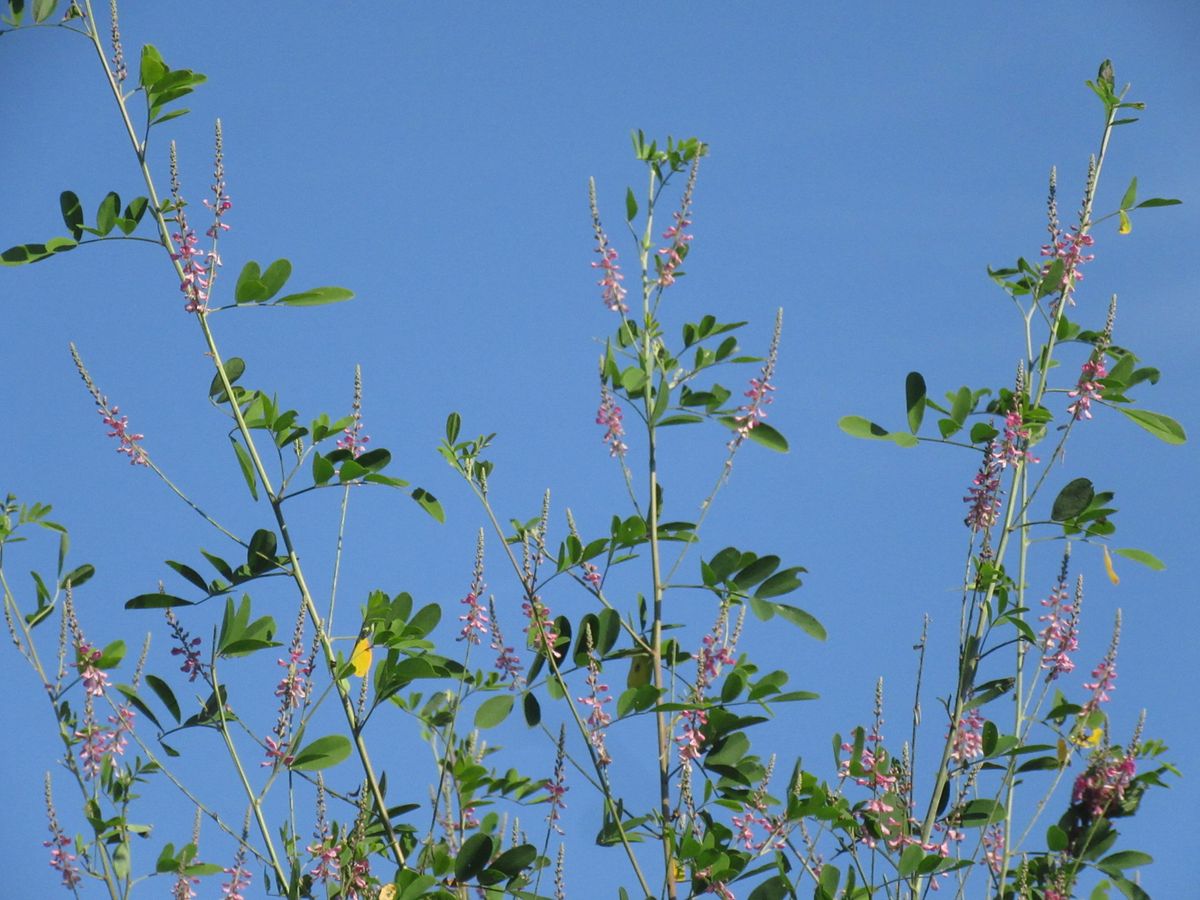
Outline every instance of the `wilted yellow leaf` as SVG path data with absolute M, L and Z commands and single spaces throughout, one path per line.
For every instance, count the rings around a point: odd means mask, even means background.
M 1118 234 L 1123 235 L 1129 234 L 1132 229 L 1131 219 L 1124 210 L 1120 210 L 1119 212 L 1120 226 L 1119 224 Z
M 373 647 L 368 637 L 362 637 L 356 643 L 351 658 L 351 663 L 353 674 L 359 677 L 364 677 L 370 669 L 372 658 L 372 651 Z
M 1115 585 L 1119 585 L 1120 579 L 1113 566 L 1112 559 L 1107 546 L 1103 546 L 1103 551 L 1105 568 L 1109 579 Z

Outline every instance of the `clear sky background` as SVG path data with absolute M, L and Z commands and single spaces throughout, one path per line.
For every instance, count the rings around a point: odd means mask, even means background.
M 984 269 L 1035 256 L 1044 239 L 1046 174 L 1058 165 L 1062 218 L 1070 222 L 1102 124 L 1102 106 L 1084 85 L 1105 56 L 1147 109 L 1138 125 L 1117 130 L 1096 207 L 1108 212 L 1136 174 L 1142 196 L 1182 197 L 1184 206 L 1139 212 L 1129 237 L 1101 225 L 1074 317 L 1099 329 L 1108 295 L 1119 294 L 1116 340 L 1164 372 L 1160 384 L 1137 389 L 1140 404 L 1180 419 L 1194 443 L 1170 448 L 1106 409 L 1078 430 L 1056 482 L 1084 475 L 1118 495 L 1115 545 L 1147 548 L 1169 565 L 1159 574 L 1119 560 L 1120 586 L 1107 584 L 1096 548 L 1077 546 L 1073 566 L 1087 578 L 1080 674 L 1103 656 L 1116 607 L 1126 613 L 1117 687 L 1109 712 L 1122 741 L 1142 708 L 1187 777 L 1149 796 L 1122 845 L 1154 854 L 1142 882 L 1155 897 L 1181 896 L 1199 873 L 1183 811 L 1197 807 L 1195 515 L 1200 407 L 1191 383 L 1200 327 L 1193 261 L 1200 203 L 1200 79 L 1198 7 L 1184 1 L 1049 8 L 1044 4 L 657 4 L 125 4 L 123 27 L 128 57 L 153 42 L 169 64 L 208 74 L 186 117 L 159 128 L 151 164 L 165 187 L 167 137 L 179 141 L 185 195 L 198 204 L 210 184 L 212 119 L 223 119 L 231 210 L 222 301 L 245 260 L 291 259 L 294 287 L 341 284 L 358 293 L 353 303 L 314 310 L 243 310 L 215 319 L 223 353 L 248 360 L 247 383 L 275 391 L 304 415 L 347 412 L 355 362 L 363 365 L 367 432 L 395 455 L 394 470 L 440 497 L 449 520 L 439 527 L 399 493 L 357 490 L 351 502 L 342 602 L 359 603 L 373 586 L 455 606 L 467 588 L 480 508 L 434 451 L 448 411 L 462 412 L 465 433 L 499 432 L 492 500 L 504 517 L 532 518 L 545 488 L 595 537 L 624 506 L 622 482 L 594 423 L 598 345 L 615 324 L 595 288 L 586 178 L 595 176 L 608 231 L 627 259 L 633 252 L 620 227 L 625 187 L 644 183 L 628 134 L 698 136 L 712 145 L 698 182 L 688 276 L 668 293 L 667 321 L 749 319 L 741 346 L 764 351 L 776 306 L 786 311 L 772 422 L 792 441 L 788 456 L 744 448 L 705 536 L 705 557 L 731 542 L 811 570 L 795 601 L 827 625 L 827 643 L 754 622 L 745 645 L 766 663 L 788 663 L 792 688 L 821 692 L 821 701 L 789 707 L 754 745 L 832 775 L 828 736 L 869 720 L 876 677 L 885 677 L 890 735 L 906 733 L 921 615 L 932 616 L 925 719 L 938 719 L 937 695 L 948 693 L 966 531 L 961 500 L 978 460 L 959 450 L 857 442 L 836 429 L 837 418 L 854 412 L 900 428 L 905 373 L 923 371 L 932 392 L 1009 384 L 1022 347 L 1019 318 Z M 82 249 L 38 266 L 0 271 L 7 436 L 0 444 L 0 491 L 47 503 L 72 531 L 76 557 L 99 570 L 78 598 L 83 625 L 97 640 L 154 629 L 153 672 L 171 669 L 161 618 L 119 611 L 124 601 L 171 576 L 162 559 L 191 559 L 220 542 L 149 474 L 114 454 L 66 353 L 72 339 L 158 463 L 203 504 L 247 534 L 268 516 L 250 503 L 207 390 L 212 370 L 161 252 L 134 243 Z M 0 246 L 61 235 L 58 192 L 76 191 L 91 216 L 104 192 L 142 193 L 135 163 L 89 46 L 49 29 L 0 40 Z M 0 655 L 0 715 L 10 730 L 0 794 L 8 896 L 40 896 L 56 882 L 45 861 L 41 778 L 60 750 L 40 687 L 12 651 Z M 666 437 L 667 516 L 688 519 L 719 464 L 726 433 L 683 428 Z M 295 504 L 302 553 L 318 584 L 327 583 L 338 504 L 331 492 Z M 511 634 L 518 631 L 518 589 L 493 542 L 487 579 Z M 585 836 L 571 860 L 571 896 L 590 897 L 584 871 L 600 859 Z M 1034 553 L 1032 601 L 1054 583 L 1059 545 Z M 265 589 L 255 597 L 289 629 L 293 601 Z M 617 741 L 618 766 L 651 767 L 648 749 Z M 12 569 L 53 568 L 49 546 L 30 549 Z M 578 592 L 547 600 L 577 621 L 587 600 Z M 174 825 L 142 853 L 187 841 L 187 825 Z M 541 738 L 511 730 L 501 740 L 546 755 Z M 704 628 L 712 619 L 708 606 L 670 614 Z M 204 734 L 186 746 L 212 759 L 216 738 Z M 64 778 L 58 792 L 68 822 L 75 809 Z M 572 812 L 593 808 L 577 786 Z M 531 834 L 545 813 L 527 812 Z

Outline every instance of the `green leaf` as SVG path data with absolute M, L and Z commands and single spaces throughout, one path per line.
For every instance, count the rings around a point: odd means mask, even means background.
M 73 238 L 77 241 L 81 238 L 84 218 L 82 207 L 79 198 L 73 192 L 65 191 L 60 196 L 60 207 L 64 221 Z
M 489 868 L 502 872 L 509 878 L 515 877 L 527 868 L 536 860 L 538 853 L 536 847 L 530 844 L 521 844 L 506 851 L 490 864 Z
M 277 538 L 274 532 L 266 529 L 258 529 L 252 536 L 247 553 L 247 565 L 252 573 L 260 573 L 276 566 L 275 557 L 277 546 Z
M 748 896 L 747 900 L 782 900 L 792 895 L 790 883 L 784 875 L 777 874 L 755 887 Z
M 1186 442 L 1186 435 L 1182 426 L 1175 420 L 1165 415 L 1145 410 L 1117 407 L 1121 412 L 1151 434 L 1168 444 L 1179 445 Z
M 1046 839 L 1047 849 L 1053 852 L 1060 852 L 1066 849 L 1069 845 L 1069 838 L 1065 831 L 1060 827 L 1056 825 L 1050 825 L 1047 830 Z
M 69 582 L 73 588 L 79 587 L 91 578 L 95 573 L 94 567 L 90 564 L 83 564 L 60 578 L 60 587 L 64 589 Z
M 454 864 L 455 880 L 460 883 L 466 882 L 474 878 L 487 867 L 493 850 L 494 842 L 492 837 L 484 833 L 476 833 L 465 841 L 456 858 Z
M 1183 202 L 1177 199 L 1157 198 L 1152 198 L 1139 203 L 1135 208 L 1147 208 L 1178 205 Z
M 803 567 L 793 567 L 770 576 L 755 592 L 754 597 L 761 600 L 784 595 L 792 592 L 802 586 L 802 581 L 799 577 L 799 573 L 806 572 Z
M 431 494 L 422 488 L 415 488 L 411 494 L 412 498 L 432 517 L 440 523 L 445 523 L 445 513 L 439 501 Z
M 907 433 L 892 433 L 877 424 L 859 416 L 845 416 L 838 420 L 838 427 L 850 436 L 866 439 L 886 440 L 891 441 L 902 447 L 915 447 L 919 442 L 915 436 Z
M 236 384 L 245 372 L 245 363 L 241 358 L 233 357 L 224 362 L 223 368 L 230 385 Z M 227 402 L 228 398 L 225 394 L 219 375 L 215 375 L 210 385 L 209 396 L 219 403 Z
M 124 609 L 159 609 L 195 605 L 192 601 L 162 593 L 149 593 L 136 596 L 125 603 Z
M 299 306 L 314 306 L 346 301 L 354 297 L 354 293 L 347 289 L 336 287 L 318 287 L 299 293 L 287 295 L 273 302 L 278 305 Z
M 967 803 L 961 814 L 962 825 L 966 827 L 981 827 L 1002 820 L 1005 816 L 1005 807 L 997 801 L 988 799 L 977 799 Z
M 803 610 L 786 604 L 775 604 L 776 610 L 781 617 L 799 627 L 810 636 L 818 640 L 824 641 L 827 637 L 826 631 L 819 621 L 810 614 Z
M 346 759 L 352 751 L 351 741 L 343 735 L 335 734 L 317 739 L 298 751 L 289 768 L 302 771 L 314 771 L 331 767 Z
M 475 714 L 474 722 L 475 728 L 486 729 L 494 727 L 502 723 L 509 716 L 514 704 L 514 698 L 512 694 L 504 694 L 490 698 L 480 705 Z
M 266 287 L 268 299 L 278 293 L 290 276 L 292 271 L 292 265 L 288 259 L 279 259 L 272 263 L 261 276 L 261 281 Z
M 1112 551 L 1115 555 L 1124 557 L 1146 566 L 1155 571 L 1163 571 L 1166 567 L 1165 563 L 1149 552 L 1133 548 L 1119 548 Z
M 146 677 L 146 682 L 177 723 L 181 721 L 181 712 L 179 704 L 170 686 L 163 679 L 149 673 Z
M 625 199 L 626 213 L 627 221 L 632 222 L 638 212 L 638 205 L 632 189 L 627 187 L 627 191 Z
M 65 252 L 73 249 L 78 246 L 76 241 L 66 238 L 54 238 L 43 244 L 34 243 L 15 246 L 0 253 L 0 265 L 7 265 L 12 266 L 33 263 L 48 258 L 56 253 Z
M 748 433 L 748 438 L 752 441 L 777 452 L 785 453 L 789 451 L 789 445 L 784 436 L 769 424 L 759 421 Z
M 526 692 L 523 698 L 523 711 L 526 724 L 530 727 L 535 727 L 541 722 L 541 716 L 540 703 L 534 693 Z
M 456 412 L 451 412 L 448 416 L 446 422 L 445 431 L 447 443 L 451 444 L 455 443 L 460 432 L 461 424 L 461 416 Z
M 157 82 L 168 70 L 158 50 L 152 45 L 147 44 L 142 49 L 139 74 L 140 87 L 148 88 Z
M 35 0 L 33 7 L 33 15 L 35 23 L 40 23 L 45 21 L 51 17 L 57 4 L 57 0 Z
M 1154 860 L 1152 856 L 1143 852 L 1134 850 L 1127 850 L 1113 853 L 1099 861 L 1098 866 L 1103 869 L 1120 871 L 1125 869 L 1152 864 Z
M 1060 491 L 1053 504 L 1051 514 L 1052 521 L 1062 522 L 1075 517 L 1085 510 L 1091 502 L 1095 494 L 1093 483 L 1089 479 L 1080 477 L 1071 481 Z
M 115 192 L 109 192 L 100 203 L 97 213 L 97 230 L 101 236 L 108 235 L 115 227 L 120 208 L 120 198 Z
M 261 268 L 256 261 L 251 260 L 244 265 L 237 279 L 235 287 L 235 303 L 255 302 L 266 299 L 266 287 L 261 278 Z
M 926 400 L 926 382 L 921 374 L 915 371 L 909 373 L 906 378 L 906 405 L 908 422 L 911 433 L 915 435 L 919 429 L 924 415 Z
M 1137 186 L 1137 178 L 1135 175 L 1131 181 L 1119 204 L 1119 209 L 1123 211 L 1132 208 L 1136 200 Z
M 312 464 L 312 471 L 314 483 L 319 485 L 327 483 L 333 476 L 335 472 L 333 464 L 326 458 L 320 454 L 314 454 Z
M 257 479 L 249 453 L 235 437 L 231 436 L 230 440 L 234 450 L 244 478 L 254 500 L 258 500 L 257 485 Z

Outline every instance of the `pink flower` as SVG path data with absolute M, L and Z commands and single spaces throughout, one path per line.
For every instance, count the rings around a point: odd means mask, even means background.
M 1084 248 L 1093 246 L 1096 240 L 1089 234 L 1080 234 L 1077 226 L 1073 226 L 1069 232 L 1057 232 L 1052 244 L 1044 245 L 1041 249 L 1041 256 L 1046 257 L 1053 257 L 1063 262 L 1063 272 L 1059 288 L 1069 305 L 1074 305 L 1073 293 L 1076 283 L 1084 279 L 1083 273 L 1079 271 L 1082 265 L 1094 259 L 1094 254 L 1084 254 Z M 1043 274 L 1049 271 L 1049 263 L 1043 270 Z
M 968 714 L 959 720 L 958 726 L 955 730 L 951 758 L 957 761 L 964 762 L 971 760 L 982 753 L 982 729 L 985 723 L 984 719 L 977 709 L 972 709 Z
M 549 656 L 553 651 L 559 635 L 555 629 L 548 609 L 540 599 L 535 596 L 532 601 L 527 601 L 522 604 L 522 609 L 529 621 L 524 632 L 532 638 L 534 648 Z
M 701 757 L 700 749 L 705 737 L 702 730 L 708 721 L 707 711 L 702 709 L 691 709 L 683 712 L 681 734 L 674 739 L 679 748 L 679 757 L 681 762 L 686 764 Z
M 244 866 L 242 858 L 242 851 L 239 851 L 239 857 L 234 866 L 223 870 L 225 874 L 230 875 L 230 880 L 221 884 L 222 896 L 230 900 L 244 900 L 243 891 L 252 884 L 252 875 Z
M 332 879 L 336 879 L 340 872 L 339 858 L 341 850 L 341 846 L 330 841 L 326 838 L 317 843 L 306 847 L 306 851 L 317 860 L 317 864 L 309 873 L 314 881 L 325 883 Z
M 518 689 L 523 681 L 520 659 L 516 656 L 514 648 L 505 644 L 496 615 L 494 600 L 489 597 L 489 606 L 490 620 L 492 627 L 492 640 L 489 647 L 498 653 L 495 664 L 495 668 L 511 679 L 510 689 L 514 690 Z
M 548 824 L 560 834 L 564 833 L 559 823 L 561 816 L 561 811 L 567 807 L 562 798 L 569 789 L 565 782 L 565 741 L 566 735 L 565 724 L 561 728 L 557 744 L 556 760 L 553 778 L 546 781 L 544 785 L 549 795 L 550 810 L 547 819 Z
M 605 730 L 611 722 L 611 716 L 603 707 L 612 701 L 612 697 L 608 696 L 609 686 L 599 681 L 600 672 L 598 663 L 593 654 L 589 651 L 587 683 L 589 687 L 589 695 L 577 698 L 578 702 L 589 708 L 587 723 L 589 740 L 596 754 L 598 764 L 604 767 L 612 762 L 606 747 Z
M 307 679 L 312 674 L 313 666 L 304 660 L 302 647 L 294 641 L 287 659 L 277 659 L 277 664 L 287 670 L 274 691 L 274 695 L 283 699 L 286 706 L 290 708 L 298 708 L 308 695 Z
M 355 369 L 354 390 L 352 404 L 352 424 L 343 431 L 343 436 L 337 440 L 336 445 L 338 449 L 348 450 L 353 458 L 358 458 L 365 450 L 365 446 L 371 438 L 363 433 L 362 400 L 362 385 L 361 368 L 357 365 Z
M 85 691 L 88 695 L 96 697 L 103 695 L 109 683 L 109 675 L 95 665 L 102 659 L 102 651 L 94 648 L 85 642 L 80 645 L 78 649 L 79 662 L 74 664 L 79 671 Z
M 1091 672 L 1093 681 L 1084 683 L 1081 687 L 1092 692 L 1092 696 L 1084 705 L 1080 715 L 1084 718 L 1110 699 L 1110 692 L 1114 687 L 1117 675 L 1116 658 L 1119 642 L 1121 623 L 1121 613 L 1118 609 L 1111 643 L 1105 657 Z
M 764 408 L 774 400 L 770 395 L 777 388 L 771 383 L 777 361 L 782 322 L 782 308 L 777 313 L 773 334 L 768 354 L 759 376 L 750 380 L 750 388 L 745 394 L 749 401 L 741 406 L 733 417 L 736 428 L 736 435 L 728 442 L 728 448 L 733 452 L 756 426 L 768 416 Z
M 1101 399 L 1104 386 L 1099 382 L 1108 375 L 1103 356 L 1094 356 L 1081 366 L 1081 372 L 1076 388 L 1068 392 L 1068 396 L 1074 399 L 1073 403 L 1067 407 L 1067 412 L 1071 413 L 1073 421 L 1092 418 L 1091 407 L 1092 401 Z
M 189 682 L 193 682 L 204 674 L 205 668 L 199 648 L 201 644 L 201 638 L 191 638 L 189 633 L 184 630 L 170 609 L 166 609 L 166 619 L 172 630 L 172 636 L 177 642 L 179 646 L 172 648 L 171 655 L 184 657 L 184 661 L 179 670 L 189 675 Z
M 991 871 L 995 875 L 1000 875 L 1003 867 L 1005 842 L 1003 828 L 998 825 L 993 825 L 985 831 L 981 839 L 984 852 L 985 861 Z
M 1025 425 L 1021 411 L 1021 402 L 1018 396 L 1013 396 L 1012 407 L 1005 417 L 1004 438 L 1003 443 L 992 452 L 1002 469 L 1009 465 L 1023 460 L 1030 463 L 1038 463 L 1039 461 L 1028 448 L 1030 437 L 1030 431 Z
M 270 735 L 265 738 L 266 749 L 265 754 L 266 758 L 260 765 L 263 767 L 273 766 L 277 764 L 288 766 L 294 761 L 294 756 L 286 754 L 286 748 L 283 743 L 274 739 Z
M 990 442 L 984 452 L 983 459 L 979 470 L 972 480 L 972 486 L 968 488 L 968 494 L 962 500 L 970 506 L 964 522 L 973 532 L 986 531 L 997 524 L 1001 504 L 1000 495 L 1000 473 L 1003 467 L 996 457 L 995 442 Z
M 1082 590 L 1082 576 L 1077 583 L 1075 602 L 1071 602 L 1066 582 L 1068 557 L 1064 555 L 1060 577 L 1049 597 L 1040 602 L 1047 612 L 1038 619 L 1047 623 L 1039 635 L 1043 656 L 1041 666 L 1049 670 L 1048 678 L 1053 681 L 1061 674 L 1071 673 L 1076 665 L 1070 656 L 1078 649 L 1078 628 Z
M 480 644 L 480 635 L 487 634 L 489 619 L 484 607 L 475 593 L 471 591 L 460 602 L 468 607 L 467 612 L 458 617 L 464 624 L 457 639 L 465 640 L 469 643 Z
M 588 561 L 582 564 L 584 571 L 583 579 L 595 589 L 599 589 L 603 581 L 603 577 L 598 567 Z
M 601 403 L 596 416 L 596 424 L 605 426 L 606 430 L 603 440 L 607 443 L 610 449 L 610 456 L 623 456 L 628 449 L 626 444 L 621 440 L 624 435 L 622 410 L 615 400 L 607 385 L 602 384 L 602 392 Z
M 1103 752 L 1096 757 L 1085 772 L 1078 777 L 1073 785 L 1072 802 L 1084 807 L 1092 818 L 1098 818 L 1106 815 L 1111 804 L 1122 800 L 1136 773 L 1136 761 L 1132 753 L 1124 753 L 1119 750 Z
M 116 452 L 128 455 L 131 465 L 149 465 L 146 451 L 136 443 L 142 441 L 145 436 L 139 433 L 133 433 L 128 430 L 128 417 L 119 415 L 119 407 L 115 406 L 109 408 L 103 405 L 98 411 L 105 425 L 112 429 L 107 436 L 117 438 L 119 443 Z
M 663 239 L 671 239 L 671 244 L 667 247 L 659 249 L 658 253 L 666 259 L 660 264 L 658 274 L 658 284 L 664 287 L 675 283 L 675 271 L 682 263 L 688 252 L 688 245 L 693 239 L 693 235 L 685 233 L 685 229 L 692 224 L 691 219 L 685 217 L 686 210 L 673 213 L 676 223 L 663 233 Z

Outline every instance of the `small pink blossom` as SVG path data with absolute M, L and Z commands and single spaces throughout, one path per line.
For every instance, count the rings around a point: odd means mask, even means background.
M 1093 401 L 1100 400 L 1104 387 L 1100 380 L 1109 375 L 1102 356 L 1094 356 L 1081 366 L 1081 373 L 1076 387 L 1067 394 L 1075 401 L 1067 407 L 1067 412 L 1071 414 L 1074 421 L 1092 418 L 1091 405 Z
M 1005 417 L 1004 436 L 1002 444 L 993 451 L 993 455 L 1002 469 L 1014 463 L 1022 461 L 1035 464 L 1041 461 L 1028 448 L 1031 434 L 1023 419 L 1019 397 L 1013 396 L 1012 407 Z
M 606 430 L 603 440 L 609 447 L 611 456 L 623 456 L 629 447 L 622 441 L 624 434 L 623 421 L 623 411 L 617 403 L 607 386 L 602 384 L 602 390 L 601 403 L 596 416 L 596 424 L 605 426 Z
M 1073 296 L 1076 283 L 1083 280 L 1084 276 L 1080 269 L 1084 264 L 1094 260 L 1094 254 L 1085 253 L 1084 249 L 1093 246 L 1095 241 L 1091 234 L 1080 234 L 1078 226 L 1073 226 L 1069 232 L 1057 232 L 1052 243 L 1043 246 L 1040 253 L 1044 257 L 1053 257 L 1062 261 L 1063 269 L 1059 289 L 1069 305 L 1075 305 Z M 1043 269 L 1043 274 L 1049 271 L 1049 263 Z
M 773 400 L 772 394 L 776 389 L 772 382 L 777 362 L 782 323 L 782 308 L 777 313 L 774 329 L 767 357 L 758 377 L 750 379 L 750 389 L 745 392 L 748 402 L 739 407 L 733 417 L 736 431 L 735 435 L 728 443 L 729 451 L 735 451 L 754 428 L 767 418 L 766 408 Z
M 681 733 L 673 739 L 678 746 L 680 761 L 685 764 L 698 759 L 701 754 L 700 749 L 705 737 L 702 730 L 708 723 L 708 714 L 706 710 L 700 709 L 690 709 L 683 712 Z
M 596 754 L 598 764 L 603 767 L 610 764 L 611 760 L 606 747 L 605 732 L 611 721 L 611 715 L 603 708 L 612 701 L 608 685 L 600 682 L 599 664 L 593 654 L 589 651 L 587 683 L 590 693 L 586 696 L 577 698 L 578 702 L 590 709 L 586 720 L 589 740 Z
M 1072 602 L 1067 585 L 1067 568 L 1068 558 L 1065 554 L 1059 579 L 1049 597 L 1040 602 L 1047 612 L 1039 617 L 1039 621 L 1047 623 L 1039 635 L 1043 655 L 1041 667 L 1049 670 L 1048 677 L 1052 681 L 1060 675 L 1070 673 L 1076 666 L 1071 656 L 1078 648 L 1078 629 L 1082 591 L 1082 575 L 1077 583 L 1075 600 Z
M 484 606 L 474 591 L 468 593 L 461 603 L 467 605 L 467 612 L 458 617 L 464 624 L 457 639 L 465 640 L 469 643 L 480 644 L 480 636 L 488 633 L 489 618 Z
M 1001 875 L 1005 856 L 1004 850 L 1005 846 L 1004 829 L 998 825 L 993 825 L 985 831 L 981 839 L 984 852 L 984 859 L 990 870 L 995 875 Z
M 569 789 L 565 782 L 565 746 L 566 732 L 564 724 L 560 729 L 557 745 L 556 759 L 553 778 L 545 781 L 544 785 L 549 795 L 550 810 L 547 817 L 548 824 L 559 834 L 563 834 L 563 830 L 559 824 L 562 810 L 567 807 L 563 799 L 565 794 Z
M 529 622 L 525 629 L 525 633 L 532 639 L 534 648 L 548 656 L 553 652 L 559 636 L 554 626 L 548 609 L 539 597 L 535 596 L 532 601 L 525 601 L 522 605 L 522 609 Z
M 294 760 L 294 756 L 286 753 L 286 747 L 284 743 L 276 740 L 270 736 L 266 736 L 264 739 L 266 745 L 265 758 L 260 765 L 263 767 L 269 767 L 279 764 L 289 767 Z
M 517 690 L 523 682 L 522 668 L 520 660 L 516 655 L 514 647 L 505 644 L 496 615 L 494 600 L 489 597 L 489 609 L 492 632 L 491 649 L 497 652 L 495 668 L 511 679 L 510 689 Z
M 105 425 L 112 429 L 108 433 L 108 437 L 117 438 L 119 444 L 115 451 L 128 456 L 131 465 L 149 466 L 148 456 L 145 451 L 138 443 L 144 439 L 144 435 L 139 433 L 133 433 L 128 430 L 128 417 L 120 415 L 118 406 L 107 407 L 103 406 L 96 411 L 101 415 Z
M 1119 749 L 1115 751 L 1107 750 L 1097 755 L 1086 771 L 1077 777 L 1073 786 L 1072 802 L 1085 808 L 1094 819 L 1106 815 L 1110 806 L 1122 800 L 1136 773 L 1136 761 L 1132 753 L 1124 753 Z
M 968 488 L 968 494 L 962 500 L 970 506 L 964 522 L 973 532 L 986 531 L 996 525 L 1001 505 L 1000 492 L 1000 473 L 1003 467 L 997 458 L 995 443 L 991 441 L 985 450 L 980 468 L 972 480 L 972 486 Z
M 978 709 L 971 709 L 967 715 L 960 719 L 957 727 L 954 731 L 953 747 L 950 758 L 960 762 L 966 762 L 974 758 L 982 753 L 982 731 L 985 721 Z
M 102 696 L 109 684 L 109 674 L 96 666 L 102 657 L 102 651 L 85 642 L 80 645 L 78 649 L 79 661 L 74 664 L 78 669 L 86 693 L 91 696 L 96 697 Z

